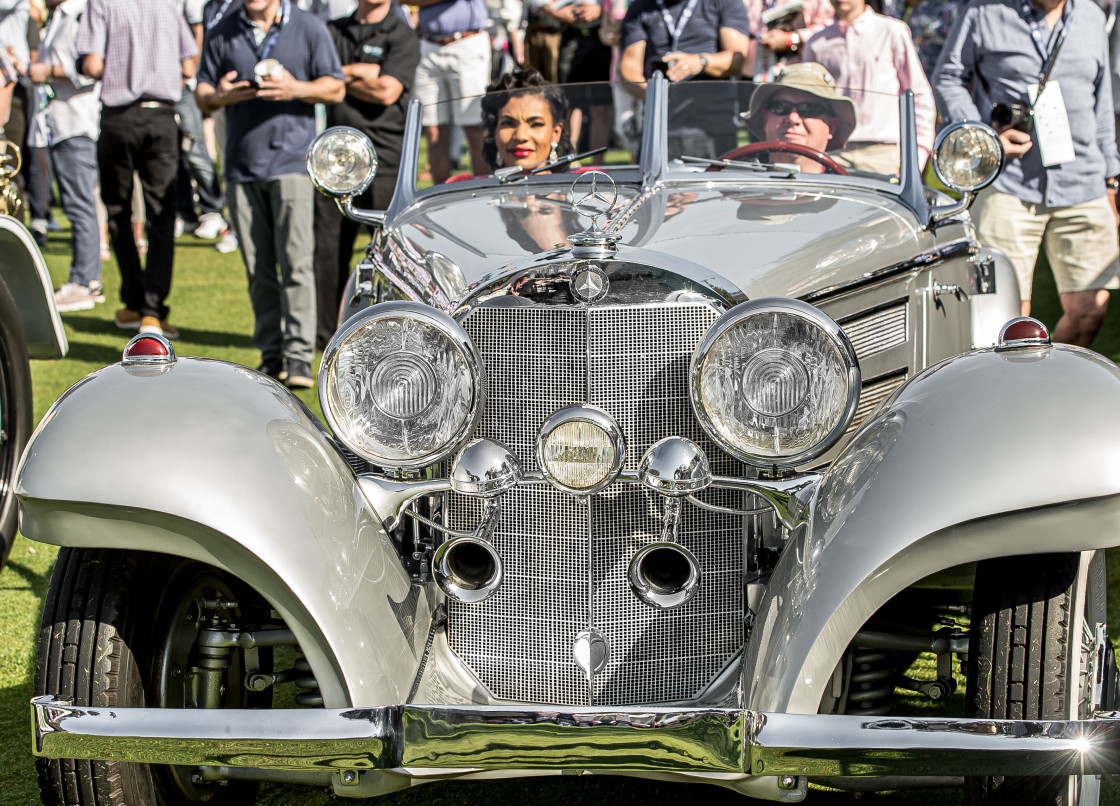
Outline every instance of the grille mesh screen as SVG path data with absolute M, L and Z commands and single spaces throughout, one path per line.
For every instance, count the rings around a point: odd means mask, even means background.
M 503 497 L 500 520 L 492 540 L 504 563 L 503 583 L 493 597 L 472 606 L 449 600 L 448 636 L 451 646 L 495 697 L 521 702 L 567 705 L 627 705 L 693 698 L 725 666 L 744 641 L 742 586 L 744 522 L 742 518 L 684 506 L 679 540 L 697 556 L 702 572 L 701 589 L 692 601 L 675 609 L 658 610 L 641 603 L 628 588 L 627 572 L 632 556 L 642 545 L 660 540 L 660 502 L 634 486 L 616 484 L 584 501 L 542 485 L 525 486 Z M 626 468 L 633 469 L 650 444 L 668 435 L 688 436 L 703 448 L 716 475 L 742 475 L 741 465 L 716 447 L 697 424 L 688 401 L 688 366 L 694 347 L 719 314 L 705 305 L 579 308 L 556 306 L 478 308 L 463 323 L 481 353 L 487 374 L 487 400 L 476 435 L 509 445 L 528 471 L 537 469 L 534 438 L 543 422 L 561 407 L 587 402 L 607 410 L 622 427 L 627 442 Z M 905 313 L 892 310 L 847 323 L 861 354 L 878 351 L 905 334 Z M 590 684 L 572 656 L 577 633 L 593 626 L 610 644 L 609 662 Z M 473 529 L 480 515 L 477 502 L 451 493 L 448 500 L 448 525 L 456 529 Z M 752 503 L 742 492 L 705 491 L 704 499 L 724 507 L 749 508 Z
M 476 606 L 450 602 L 448 631 L 451 645 L 497 698 L 571 705 L 661 702 L 692 697 L 710 681 L 742 644 L 742 519 L 685 507 L 680 541 L 697 555 L 704 573 L 701 593 L 684 607 L 661 612 L 643 604 L 630 591 L 626 573 L 632 556 L 641 545 L 660 539 L 659 503 L 633 487 L 617 484 L 587 502 L 540 485 L 521 489 L 503 498 L 502 513 L 493 541 L 504 562 L 503 584 L 493 596 Z M 536 470 L 535 435 L 546 418 L 562 407 L 587 402 L 607 410 L 623 429 L 627 443 L 626 467 L 633 469 L 648 446 L 664 436 L 681 435 L 697 441 L 711 458 L 715 474 L 740 475 L 739 465 L 708 440 L 693 417 L 688 400 L 687 366 L 696 344 L 719 314 L 705 305 L 584 308 L 551 307 L 478 308 L 464 323 L 487 368 L 487 402 L 477 434 L 505 443 L 519 456 L 526 470 Z M 610 660 L 590 687 L 572 652 L 577 633 L 592 626 L 610 642 Z M 477 521 L 477 506 L 461 496 L 449 499 L 449 526 L 470 529 Z M 724 493 L 724 504 L 744 504 Z

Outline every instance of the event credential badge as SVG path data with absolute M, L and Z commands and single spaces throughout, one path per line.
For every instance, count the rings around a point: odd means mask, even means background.
M 1075 156 L 1069 120 L 1060 87 L 1057 81 L 1050 81 L 1045 84 L 1041 97 L 1038 97 L 1038 84 L 1033 84 L 1028 87 L 1028 95 L 1033 105 L 1034 131 L 1043 166 L 1049 167 L 1073 161 Z

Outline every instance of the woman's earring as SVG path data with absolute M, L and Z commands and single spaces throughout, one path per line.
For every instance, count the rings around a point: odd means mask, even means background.
M 503 167 L 504 163 L 500 152 L 495 155 L 495 159 L 496 167 Z
M 549 162 L 555 162 L 558 158 L 558 142 L 554 141 L 551 144 L 551 148 L 549 156 Z

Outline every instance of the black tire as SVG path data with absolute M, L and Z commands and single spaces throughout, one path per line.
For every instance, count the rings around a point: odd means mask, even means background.
M 246 597 L 252 595 L 209 567 L 159 555 L 123 551 L 61 548 L 45 600 L 36 664 L 35 694 L 51 694 L 79 705 L 110 707 L 183 707 L 186 674 L 169 675 L 168 664 L 183 662 L 175 657 L 189 641 L 190 627 L 175 626 L 190 606 L 190 596 Z M 222 785 L 193 781 L 193 769 L 132 763 L 41 758 L 37 761 L 42 802 L 47 806 L 139 806 L 201 803 L 245 806 L 255 800 L 257 784 L 241 781 Z M 236 653 L 226 681 L 222 707 L 268 707 L 270 694 L 249 695 L 241 684 L 240 654 Z M 253 608 L 242 606 L 241 615 Z
M 1104 620 L 1104 553 L 1099 551 L 1095 556 L 1076 554 L 1035 555 L 986 561 L 978 564 L 974 593 L 967 679 L 968 716 L 976 718 L 1041 720 L 1078 718 L 1090 711 L 1095 647 L 1085 639 L 1096 631 L 1084 627 Z M 1070 806 L 1095 800 L 1097 782 L 1069 776 L 970 778 L 966 787 L 970 802 L 987 804 L 1040 804 Z
M 14 478 L 19 459 L 31 433 L 33 408 L 31 378 L 26 344 L 18 311 L 6 284 L 0 278 L 0 571 L 10 552 L 17 530 L 18 510 L 14 486 Z

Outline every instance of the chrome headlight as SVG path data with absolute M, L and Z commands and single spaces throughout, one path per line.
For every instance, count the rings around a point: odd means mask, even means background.
M 322 192 L 330 196 L 345 197 L 360 195 L 369 187 L 375 176 L 377 165 L 376 151 L 368 137 L 354 128 L 341 126 L 328 129 L 315 138 L 308 151 L 306 159 L 307 171 L 314 185 Z
M 796 300 L 769 298 L 742 303 L 719 318 L 704 336 L 692 359 L 690 371 L 692 406 L 703 428 L 725 451 L 754 466 L 793 466 L 820 456 L 840 438 L 854 416 L 860 390 L 860 372 L 853 348 L 837 324 L 813 306 Z
M 615 480 L 621 471 L 625 452 L 625 441 L 621 430 L 607 412 L 594 406 L 578 405 L 557 411 L 545 421 L 538 435 L 537 452 L 538 464 L 548 480 L 559 489 L 576 494 L 589 494 L 602 489 Z
M 337 437 L 362 458 L 378 466 L 419 468 L 440 460 L 461 446 L 476 425 L 482 407 L 482 365 L 478 352 L 459 324 L 442 312 L 415 302 L 392 302 L 376 305 L 352 317 L 330 341 L 320 366 L 319 397 L 324 416 Z
M 1005 157 L 1001 141 L 995 131 L 985 124 L 974 122 L 962 122 L 948 126 L 942 130 L 936 141 L 931 163 L 938 179 L 953 190 L 970 193 L 981 189 L 992 183 L 1003 168 Z

